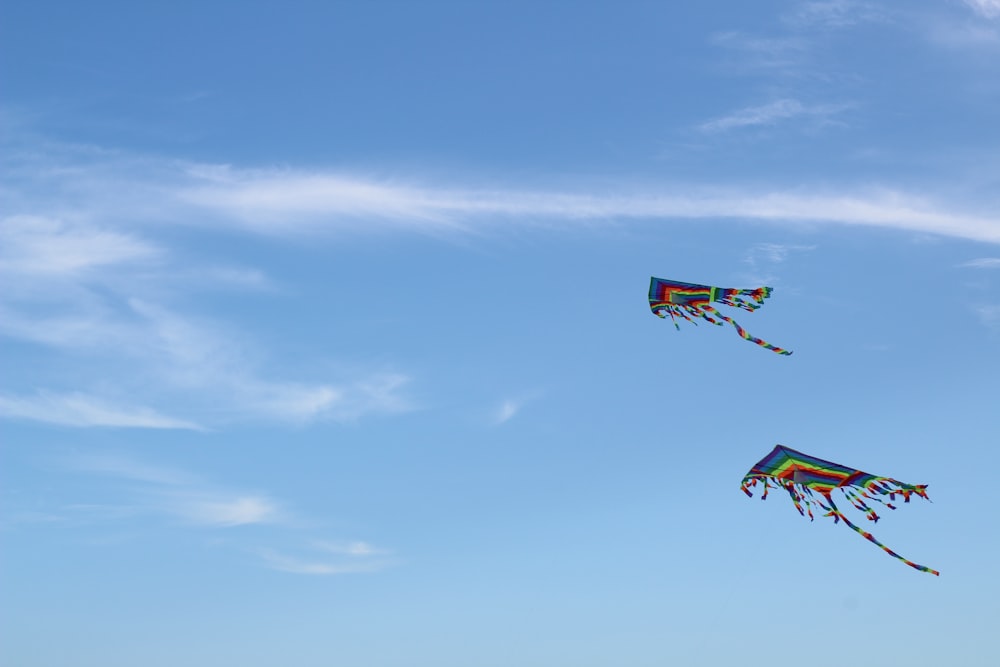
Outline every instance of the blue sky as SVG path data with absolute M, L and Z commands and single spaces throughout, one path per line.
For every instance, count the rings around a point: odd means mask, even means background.
M 992 508 L 1000 417 L 1000 4 L 996 0 L 765 2 L 374 2 L 6 3 L 0 10 L 0 161 L 0 330 L 4 368 L 0 382 L 0 662 L 13 665 L 278 665 L 451 666 L 764 665 L 789 654 L 820 664 L 892 665 L 994 665 L 999 645 L 998 522 Z M 778 442 L 843 464 L 929 486 L 930 497 L 887 515 L 872 532 L 906 557 L 942 571 L 938 579 L 903 566 L 840 525 L 801 519 L 785 497 L 748 500 L 738 489 L 743 473 Z M 730 328 L 671 326 L 648 312 L 649 275 L 735 287 L 774 286 L 764 309 L 735 316 L 752 333 L 795 352 L 784 358 L 742 341 Z

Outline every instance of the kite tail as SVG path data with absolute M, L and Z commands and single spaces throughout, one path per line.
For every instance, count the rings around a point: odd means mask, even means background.
M 794 483 L 785 481 L 784 485 L 800 515 L 806 516 L 806 513 L 812 522 L 815 519 L 811 509 L 812 502 L 805 492 L 808 491 L 808 487 L 802 487 L 804 491 L 800 491 Z
M 880 518 L 873 508 L 866 503 L 865 499 L 883 502 L 879 499 L 871 496 L 864 492 L 858 492 L 849 487 L 842 487 L 841 490 L 845 496 L 852 504 L 857 509 L 865 513 L 869 521 L 877 522 Z M 891 504 L 883 503 L 890 509 L 896 509 Z
M 865 498 L 876 501 L 891 509 L 897 509 L 891 502 L 896 500 L 896 495 L 901 495 L 905 503 L 909 503 L 911 495 L 916 495 L 930 501 L 926 491 L 927 484 L 911 485 L 889 478 L 876 478 L 863 486 L 863 494 Z M 888 502 L 879 496 L 888 496 Z
M 844 521 L 846 525 L 880 548 L 891 556 L 920 571 L 930 573 L 936 576 L 940 575 L 939 571 L 934 570 L 930 568 L 913 562 L 903 557 L 875 539 L 873 535 L 863 530 L 851 522 L 837 507 L 830 496 L 826 494 L 826 498 L 830 505 L 829 511 L 825 516 L 833 516 L 836 522 L 840 520 Z
M 754 289 L 729 289 L 721 290 L 723 293 L 717 296 L 716 300 L 724 304 L 740 308 L 751 312 L 761 307 L 765 299 L 770 297 L 772 290 L 770 287 L 762 287 Z
M 675 305 L 667 304 L 662 304 L 653 311 L 659 318 L 665 318 L 668 314 L 671 318 L 672 322 L 677 330 L 681 329 L 676 321 L 676 317 L 680 317 L 693 324 L 697 325 L 683 309 Z
M 811 521 L 815 519 L 812 510 L 811 491 L 806 487 L 802 487 L 801 491 L 794 483 L 788 482 L 778 479 L 772 479 L 771 482 L 787 491 L 800 515 L 809 517 Z M 756 486 L 759 478 L 763 482 L 764 490 L 761 499 L 766 500 L 770 486 L 769 487 L 768 477 L 751 477 L 747 476 L 742 482 L 741 489 L 748 497 L 754 497 L 750 489 Z
M 782 355 L 789 355 L 793 352 L 773 345 L 761 339 L 752 336 L 736 322 L 710 305 L 706 305 L 702 307 L 710 313 L 732 325 L 737 331 L 741 337 L 758 345 Z M 712 319 L 705 317 L 710 321 Z

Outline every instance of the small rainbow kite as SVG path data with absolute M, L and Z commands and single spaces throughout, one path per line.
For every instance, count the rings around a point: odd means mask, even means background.
M 762 482 L 764 487 L 762 499 L 766 499 L 770 487 L 783 488 L 790 496 L 800 514 L 814 518 L 810 506 L 814 502 L 838 523 L 842 519 L 848 526 L 895 558 L 920 571 L 938 575 L 938 571 L 905 559 L 878 541 L 870 534 L 852 523 L 836 506 L 831 495 L 834 489 L 839 489 L 856 508 L 864 512 L 869 520 L 877 523 L 879 516 L 865 501 L 877 502 L 892 510 L 896 509 L 891 502 L 899 495 L 908 504 L 912 494 L 928 499 L 925 485 L 911 485 L 886 477 L 880 477 L 808 455 L 778 444 L 767 456 L 754 465 L 742 480 L 742 490 L 752 498 L 751 488 Z
M 791 351 L 772 345 L 761 339 L 752 336 L 732 319 L 721 313 L 711 304 L 715 302 L 752 312 L 763 305 L 763 301 L 771 295 L 772 288 L 768 287 L 746 290 L 718 287 L 674 281 L 651 277 L 649 293 L 649 301 L 652 312 L 662 319 L 669 315 L 678 329 L 677 316 L 696 324 L 693 318 L 701 318 L 713 324 L 722 326 L 722 320 L 732 325 L 743 338 L 782 355 L 791 355 Z

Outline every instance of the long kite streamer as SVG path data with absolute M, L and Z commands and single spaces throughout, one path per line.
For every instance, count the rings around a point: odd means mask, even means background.
M 752 498 L 751 488 L 762 482 L 764 488 L 762 499 L 766 499 L 769 488 L 781 488 L 787 491 L 800 514 L 814 519 L 811 506 L 814 502 L 838 523 L 842 519 L 845 524 L 895 558 L 920 571 L 938 575 L 938 571 L 908 560 L 893 551 L 847 519 L 834 502 L 831 493 L 838 488 L 854 506 L 866 514 L 869 520 L 877 522 L 879 517 L 867 501 L 877 502 L 890 509 L 896 509 L 892 503 L 898 494 L 908 504 L 912 494 L 929 500 L 925 485 L 911 485 L 886 477 L 881 477 L 818 458 L 778 445 L 766 456 L 754 465 L 742 480 L 742 490 Z
M 743 309 L 750 312 L 760 308 L 764 300 L 770 296 L 772 288 L 741 289 L 725 288 L 668 280 L 652 277 L 649 292 L 649 301 L 652 312 L 663 319 L 669 315 L 678 329 L 680 328 L 676 320 L 679 317 L 696 324 L 695 319 L 700 318 L 722 327 L 723 321 L 732 325 L 743 338 L 782 355 L 791 355 L 791 351 L 775 346 L 751 335 L 731 318 L 719 312 L 711 303 L 715 302 Z

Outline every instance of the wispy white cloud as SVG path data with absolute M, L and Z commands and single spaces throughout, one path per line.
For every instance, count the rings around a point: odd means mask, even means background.
M 239 268 L 227 266 L 219 266 L 205 269 L 195 270 L 190 273 L 192 280 L 210 285 L 216 284 L 244 289 L 272 291 L 276 288 L 272 281 L 264 272 L 254 269 Z
M 195 388 L 216 395 L 239 418 L 255 416 L 287 421 L 302 422 L 317 419 L 353 420 L 369 414 L 391 414 L 409 410 L 410 404 L 399 392 L 410 379 L 399 373 L 373 372 L 354 381 L 338 384 L 293 382 L 265 379 L 254 370 L 253 351 L 234 332 L 178 315 L 164 308 L 133 300 L 130 305 L 149 325 L 145 332 L 146 340 L 153 348 L 149 363 L 159 365 L 157 372 L 178 386 Z
M 992 25 L 970 20 L 959 22 L 947 19 L 942 19 L 927 22 L 922 28 L 931 42 L 949 48 L 959 50 L 981 51 L 991 56 L 996 49 L 1000 48 L 1000 29 Z
M 39 392 L 31 396 L 0 395 L 0 417 L 36 421 L 67 426 L 84 427 L 113 427 L 204 430 L 199 424 L 186 420 L 167 416 L 149 408 L 138 406 L 126 406 L 112 404 L 103 399 L 79 393 L 58 394 Z
M 131 458 L 107 453 L 90 453 L 68 457 L 63 460 L 65 466 L 77 472 L 105 475 L 122 479 L 147 483 L 155 485 L 176 486 L 190 486 L 199 484 L 199 479 L 188 472 L 160 465 L 154 465 Z
M 779 263 L 784 261 L 792 252 L 800 252 L 813 250 L 817 247 L 814 245 L 790 244 L 764 243 L 758 243 L 751 248 L 746 259 L 748 263 L 754 264 L 761 260 L 773 263 Z
M 983 324 L 992 329 L 1000 331 L 1000 304 L 989 304 L 976 307 L 975 311 Z
M 424 231 L 453 229 L 460 226 L 449 214 L 458 206 L 463 209 L 475 206 L 475 202 L 466 199 L 459 204 L 454 197 L 462 198 L 462 193 L 452 193 L 342 174 L 263 170 L 239 170 L 225 167 L 209 170 L 195 166 L 188 171 L 197 184 L 176 193 L 180 199 L 199 208 L 221 212 L 265 232 L 283 234 L 301 232 L 304 226 L 319 223 L 328 230 L 350 231 L 358 225 L 377 225 L 379 221 L 412 226 Z
M 162 303 L 190 293 L 192 280 L 260 289 L 270 284 L 261 272 L 251 268 L 226 266 L 187 266 L 148 238 L 149 228 L 143 225 L 164 211 L 179 212 L 173 196 L 157 180 L 185 169 L 96 150 L 66 149 L 53 161 L 36 152 L 14 161 L 8 185 L 0 193 L 7 210 L 21 211 L 0 221 L 0 335 L 52 348 L 76 363 L 75 378 L 87 364 L 102 368 L 89 387 L 3 395 L 0 416 L 77 426 L 122 426 L 152 428 L 201 428 L 197 420 L 165 415 L 158 409 L 131 406 L 132 401 L 174 406 L 168 412 L 191 410 L 197 396 L 217 407 L 216 416 L 225 419 L 271 419 L 301 422 L 316 418 L 354 419 L 371 411 L 393 412 L 405 408 L 396 390 L 405 382 L 404 376 L 374 372 L 344 386 L 267 378 L 259 369 L 262 356 L 247 336 L 240 336 L 222 322 L 194 318 Z M 141 190 L 159 211 L 151 219 L 140 205 L 126 222 L 107 200 Z M 132 394 L 127 403 L 107 391 L 108 386 Z M 115 378 L 114 369 L 127 364 L 127 372 Z
M 351 542 L 314 542 L 310 553 L 304 556 L 293 556 L 268 549 L 260 551 L 260 555 L 268 567 L 277 570 L 296 574 L 319 575 L 333 575 L 377 572 L 396 565 L 398 561 L 389 557 L 390 551 L 359 541 Z
M 503 401 L 496 411 L 494 417 L 494 423 L 501 424 L 509 420 L 517 414 L 521 407 L 521 402 L 512 399 L 508 399 Z
M 792 10 L 782 17 L 784 22 L 792 27 L 797 29 L 818 27 L 823 28 L 844 28 L 859 24 L 876 20 L 886 20 L 885 12 L 871 3 L 852 0 L 824 0 L 796 3 Z
M 4 252 L 0 273 L 5 289 L 0 296 L 0 335 L 53 348 L 85 363 L 97 363 L 106 378 L 123 358 L 128 360 L 128 373 L 118 382 L 150 402 L 169 402 L 175 412 L 193 409 L 198 396 L 216 406 L 216 420 L 275 420 L 301 423 L 315 419 L 355 420 L 368 414 L 404 412 L 410 406 L 400 393 L 409 378 L 399 373 L 373 372 L 337 384 L 268 378 L 259 368 L 264 355 L 249 338 L 221 322 L 196 318 L 132 294 L 141 291 L 149 268 L 140 261 L 154 256 L 153 246 L 130 235 L 94 231 L 86 225 L 64 226 L 46 219 L 7 219 L 2 231 L 14 242 Z M 196 420 L 167 416 L 149 407 L 131 407 L 99 386 L 2 397 L 0 416 L 77 426 L 121 426 L 155 428 L 203 428 Z M 155 299 L 170 291 L 170 277 L 155 282 L 148 291 Z M 240 279 L 259 280 L 259 273 L 236 274 Z M 67 252 L 45 249 L 49 240 L 56 249 L 65 247 Z M 130 270 L 131 263 L 140 263 L 139 269 Z
M 358 557 L 366 557 L 386 555 L 390 553 L 388 550 L 376 547 L 368 542 L 360 541 L 318 541 L 313 544 L 318 549 L 334 555 L 342 555 Z
M 970 55 L 976 60 L 968 61 L 972 64 L 981 63 L 984 67 L 989 81 L 1000 48 L 1000 0 L 960 0 L 971 11 L 958 14 L 942 11 L 926 14 L 917 14 L 910 17 L 913 28 L 928 39 L 933 44 Z
M 197 526 L 232 527 L 253 524 L 272 524 L 288 522 L 292 517 L 277 501 L 266 495 L 226 490 L 186 471 L 141 461 L 131 456 L 106 453 L 85 453 L 65 458 L 62 462 L 67 469 L 89 475 L 99 475 L 129 482 L 131 499 L 125 506 L 129 509 L 127 516 L 138 514 L 166 515 Z M 105 514 L 119 506 L 100 506 L 101 511 Z
M 979 259 L 970 260 L 959 265 L 960 267 L 965 268 L 992 269 L 1000 269 L 1000 258 L 977 258 Z
M 945 235 L 1000 243 L 1000 219 L 990 213 L 979 214 L 945 201 L 935 202 L 925 191 L 919 194 L 891 187 L 787 188 L 680 182 L 651 188 L 624 182 L 617 187 L 605 185 L 602 196 L 570 190 L 528 189 L 500 185 L 490 188 L 420 183 L 417 179 L 384 178 L 324 170 L 256 169 L 164 161 L 122 159 L 116 169 L 112 155 L 86 156 L 113 161 L 93 171 L 113 181 L 115 188 L 92 179 L 74 189 L 73 203 L 110 227 L 165 222 L 184 225 L 189 221 L 280 236 L 350 232 L 362 233 L 391 229 L 428 233 L 468 233 L 498 222 L 551 227 L 553 223 L 619 221 L 623 219 L 703 219 L 754 220 L 793 225 L 803 222 L 862 225 Z M 731 115 L 732 120 L 717 119 L 721 126 L 760 123 L 790 115 L 835 113 L 840 107 L 804 104 L 791 98 Z M 47 208 L 61 209 L 58 183 L 50 183 L 55 165 L 50 165 L 27 190 L 40 191 L 30 203 L 17 198 L 13 210 L 30 208 L 35 217 L 50 218 Z M 145 194 L 156 215 L 143 216 L 143 210 L 132 211 L 127 220 L 103 202 L 117 191 L 129 188 L 128 178 Z M 121 232 L 134 241 L 155 248 L 130 232 Z M 79 160 L 79 156 L 54 156 L 56 166 L 61 158 Z
M 75 275 L 91 269 L 155 259 L 162 252 L 155 245 L 132 235 L 113 230 L 97 228 L 89 225 L 76 225 L 53 219 L 28 215 L 15 215 L 0 220 L 0 275 L 12 276 L 17 275 L 30 276 L 35 279 L 47 275 Z
M 362 379 L 344 386 L 342 399 L 329 408 L 331 417 L 341 420 L 353 420 L 369 414 L 392 414 L 413 410 L 413 403 L 400 392 L 411 380 L 405 374 L 391 373 L 373 373 Z
M 13 512 L 6 512 L 0 516 L 0 528 L 4 527 L 15 526 L 21 524 L 47 524 L 62 523 L 66 521 L 66 517 L 60 514 L 50 512 L 28 511 L 17 511 Z
M 313 192 L 307 207 L 297 197 L 296 179 L 286 173 L 271 181 L 258 174 L 244 181 L 235 172 L 226 184 L 202 187 L 196 192 L 199 203 L 233 224 L 254 231 L 275 233 L 334 232 L 344 229 L 375 230 L 382 226 L 402 226 L 418 232 L 439 231 L 443 226 L 455 231 L 470 231 L 498 220 L 519 220 L 528 225 L 624 219 L 663 219 L 665 223 L 678 219 L 735 219 L 764 221 L 792 225 L 804 222 L 859 225 L 944 235 L 1000 243 L 1000 218 L 941 207 L 924 196 L 888 188 L 833 193 L 804 190 L 749 191 L 741 188 L 688 185 L 653 191 L 624 188 L 621 194 L 594 195 L 544 190 L 497 190 L 379 185 L 381 196 L 366 202 L 367 211 L 374 219 L 352 219 L 341 217 L 351 206 L 340 197 L 339 175 L 301 174 L 301 178 Z M 256 188 L 266 189 L 268 206 L 252 210 L 238 202 L 254 197 Z
M 191 522 L 202 525 L 227 527 L 265 523 L 274 523 L 282 516 L 276 503 L 267 497 L 259 496 L 239 496 L 230 498 L 197 498 L 187 497 L 171 505 L 171 510 Z
M 774 285 L 778 280 L 774 272 L 775 266 L 784 262 L 792 253 L 807 252 L 815 249 L 816 245 L 764 243 L 757 243 L 749 249 L 743 261 L 749 268 L 749 273 L 746 277 L 748 284 L 759 285 Z
M 738 67 L 742 68 L 772 70 L 784 70 L 797 67 L 802 61 L 809 49 L 808 42 L 798 36 L 766 37 L 757 36 L 738 31 L 726 31 L 713 34 L 710 41 L 713 45 L 739 53 Z
M 985 18 L 990 19 L 1000 18 L 1000 0 L 963 0 L 964 4 L 971 8 L 973 12 Z
M 526 404 L 536 399 L 541 395 L 541 391 L 537 390 L 531 390 L 527 391 L 523 391 L 516 395 L 504 398 L 494 409 L 491 416 L 491 421 L 494 426 L 499 425 L 507 422 L 519 414 Z
M 359 539 L 302 539 L 302 529 L 315 530 L 316 521 L 306 520 L 269 494 L 229 489 L 186 470 L 138 459 L 128 454 L 89 451 L 66 456 L 57 460 L 58 467 L 71 473 L 100 477 L 101 497 L 120 498 L 119 502 L 87 502 L 62 504 L 57 511 L 41 511 L 37 508 L 27 511 L 9 513 L 3 518 L 8 524 L 49 522 L 98 524 L 119 527 L 137 522 L 147 525 L 158 519 L 175 530 L 198 530 L 225 537 L 218 538 L 242 551 L 256 554 L 267 568 L 293 573 L 326 575 L 373 572 L 397 565 L 399 561 L 390 550 Z M 243 531 L 247 526 L 257 526 L 266 530 Z M 262 547 L 261 540 L 271 543 Z
M 723 132 L 739 128 L 774 125 L 779 122 L 799 117 L 803 117 L 822 122 L 829 122 L 833 116 L 848 108 L 848 105 L 819 105 L 807 106 L 794 99 L 782 98 L 763 105 L 743 108 L 725 116 L 703 123 L 698 128 L 704 132 L 713 133 Z
M 388 568 L 390 564 L 383 562 L 334 562 L 319 560 L 312 560 L 289 556 L 270 550 L 262 550 L 261 556 L 266 564 L 271 568 L 282 572 L 311 575 L 334 575 L 368 573 L 376 572 Z

